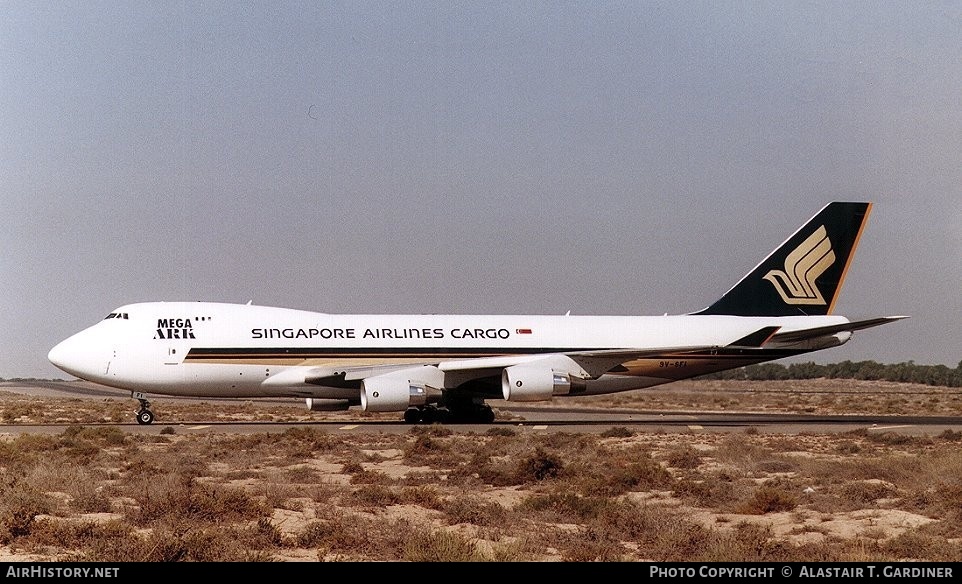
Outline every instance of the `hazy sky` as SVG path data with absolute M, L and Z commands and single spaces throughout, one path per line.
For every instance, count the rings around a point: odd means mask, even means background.
M 45 358 L 51 346 L 123 304 L 151 300 L 208 300 L 284 306 L 326 312 L 655 314 L 688 312 L 708 306 L 829 200 L 866 200 L 876 203 L 835 311 L 852 319 L 905 314 L 913 318 L 860 333 L 845 346 L 805 357 L 824 364 L 849 359 L 957 365 L 962 356 L 962 2 L 570 2 L 117 2 L 1 1 L 0 16 L 0 377 L 64 377 Z

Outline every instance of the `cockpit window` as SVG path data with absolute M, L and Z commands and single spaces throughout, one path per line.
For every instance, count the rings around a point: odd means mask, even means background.
M 117 318 L 128 319 L 129 317 L 128 313 L 109 313 L 105 319 L 105 320 L 110 319 Z

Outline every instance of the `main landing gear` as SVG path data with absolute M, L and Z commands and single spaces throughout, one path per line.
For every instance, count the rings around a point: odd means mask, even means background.
M 132 398 L 139 400 L 140 407 L 136 414 L 137 423 L 143 425 L 148 425 L 152 423 L 154 419 L 154 415 L 150 409 L 150 404 L 146 397 L 146 395 L 138 392 L 132 392 Z
M 495 414 L 492 408 L 485 404 L 474 404 L 458 407 L 440 407 L 430 404 L 425 406 L 411 407 L 406 410 L 403 417 L 404 421 L 409 424 L 458 423 L 478 423 L 482 424 L 491 423 L 495 420 Z

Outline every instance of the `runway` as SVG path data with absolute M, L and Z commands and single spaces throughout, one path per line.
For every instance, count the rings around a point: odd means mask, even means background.
M 631 432 L 688 433 L 758 432 L 768 434 L 836 434 L 857 431 L 878 433 L 891 432 L 912 436 L 935 435 L 945 432 L 962 432 L 962 416 L 888 415 L 826 415 L 789 413 L 670 411 L 617 408 L 567 407 L 551 401 L 543 405 L 517 404 L 500 401 L 493 405 L 499 417 L 492 424 L 444 424 L 451 432 L 483 434 L 497 428 L 519 432 L 556 432 L 604 434 L 623 428 Z M 305 421 L 227 421 L 201 418 L 175 419 L 169 414 L 160 414 L 154 424 L 144 426 L 131 422 L 84 423 L 88 425 L 114 426 L 131 433 L 156 434 L 163 432 L 213 432 L 243 434 L 286 431 L 291 428 L 311 427 L 333 432 L 398 434 L 411 432 L 413 426 L 402 421 L 399 412 L 397 419 L 364 417 L 360 412 L 352 419 L 325 419 L 325 412 L 316 412 L 313 419 Z M 0 391 L 18 395 L 55 400 L 117 400 L 133 402 L 127 392 L 85 382 L 71 381 L 36 381 L 0 382 Z M 235 404 L 241 401 L 276 408 L 288 408 L 303 415 L 303 403 L 293 398 L 273 399 L 221 400 L 167 396 L 157 398 L 159 402 L 194 402 Z M 0 434 L 58 433 L 75 423 L 10 423 L 5 419 L 0 425 Z

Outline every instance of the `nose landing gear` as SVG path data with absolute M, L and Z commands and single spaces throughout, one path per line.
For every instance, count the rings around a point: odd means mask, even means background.
M 137 423 L 143 425 L 148 425 L 152 423 L 154 419 L 154 415 L 150 409 L 150 404 L 146 397 L 146 395 L 138 392 L 132 392 L 132 397 L 138 400 L 140 407 L 136 414 Z

